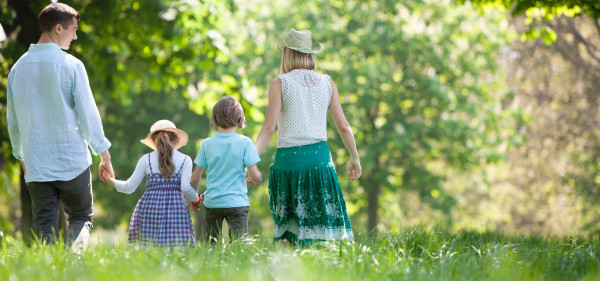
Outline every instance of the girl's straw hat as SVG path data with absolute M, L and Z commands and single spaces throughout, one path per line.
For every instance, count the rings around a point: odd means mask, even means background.
M 166 120 L 160 120 L 151 125 L 150 132 L 146 138 L 141 140 L 142 143 L 155 150 L 157 149 L 151 137 L 155 132 L 160 131 L 167 131 L 175 133 L 177 136 L 177 140 L 174 145 L 174 149 L 178 149 L 186 145 L 188 140 L 188 136 L 187 133 L 179 129 L 178 130 L 172 121 Z
M 318 42 L 312 42 L 311 36 L 311 32 L 308 30 L 304 30 L 296 31 L 293 27 L 285 37 L 278 36 L 278 48 L 283 50 L 284 46 L 285 47 L 298 51 L 302 53 L 308 53 L 308 54 L 320 52 L 323 48 L 322 44 Z

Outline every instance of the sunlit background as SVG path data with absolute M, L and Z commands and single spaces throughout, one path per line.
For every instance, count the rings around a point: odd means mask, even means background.
M 217 132 L 209 123 L 212 106 L 221 96 L 232 95 L 242 101 L 248 124 L 240 133 L 254 139 L 260 130 L 267 104 L 266 88 L 279 71 L 281 53 L 276 47 L 276 37 L 291 29 L 311 29 L 314 40 L 322 42 L 326 49 L 317 55 L 317 70 L 331 75 L 340 92 L 342 105 L 354 132 L 363 168 L 363 177 L 353 184 L 344 179 L 348 155 L 330 119 L 330 145 L 354 229 L 358 232 L 380 233 L 421 225 L 449 230 L 491 230 L 505 233 L 586 234 L 600 231 L 600 120 L 598 110 L 600 94 L 600 7 L 521 8 L 518 12 L 481 1 L 458 3 L 454 1 L 328 0 L 303 1 L 243 0 L 74 0 L 65 2 L 81 12 L 78 35 L 68 52 L 84 61 L 96 101 L 102 116 L 105 134 L 113 144 L 110 151 L 117 179 L 128 179 L 140 157 L 150 150 L 138 141 L 147 135 L 150 125 L 160 119 L 169 119 L 189 134 L 191 141 L 180 151 L 194 158 L 203 139 Z M 40 37 L 37 15 L 49 0 L 0 0 L 0 21 L 7 39 L 0 46 L 0 125 L 0 230 L 2 235 L 19 236 L 31 226 L 28 201 L 21 197 L 20 167 L 12 154 L 6 126 L 6 78 L 14 62 Z M 92 236 L 95 243 L 124 243 L 130 216 L 144 189 L 142 184 L 133 195 L 120 194 L 97 178 L 97 157 L 92 167 L 95 215 Z M 266 178 L 259 187 L 250 187 L 250 234 L 273 235 Z M 265 177 L 275 151 L 275 137 L 258 164 Z M 198 235 L 203 231 L 203 211 L 192 216 Z

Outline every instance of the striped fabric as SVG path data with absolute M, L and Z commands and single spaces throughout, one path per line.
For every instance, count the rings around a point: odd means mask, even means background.
M 164 178 L 160 173 L 154 173 L 148 156 L 150 172 L 147 176 L 146 185 L 146 190 L 138 202 L 135 209 L 130 222 L 128 243 L 138 243 L 143 245 L 164 246 L 184 246 L 188 245 L 193 246 L 195 241 L 193 229 L 189 212 L 181 191 L 180 192 L 181 171 L 184 161 L 178 171 L 169 179 Z

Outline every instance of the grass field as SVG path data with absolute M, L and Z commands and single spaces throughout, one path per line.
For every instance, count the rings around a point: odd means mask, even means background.
M 0 280 L 217 280 L 600 280 L 600 247 L 598 237 L 556 237 L 506 236 L 494 233 L 463 232 L 452 234 L 417 228 L 373 238 L 358 234 L 353 242 L 319 243 L 307 248 L 286 247 L 278 243 L 274 244 L 269 237 L 254 237 L 248 240 L 229 243 L 219 243 L 214 246 L 202 243 L 191 249 L 173 249 L 149 248 L 121 245 L 93 245 L 82 255 L 75 254 L 62 245 L 48 247 L 36 245 L 29 248 L 19 241 L 13 241 L 5 237 L 0 250 Z

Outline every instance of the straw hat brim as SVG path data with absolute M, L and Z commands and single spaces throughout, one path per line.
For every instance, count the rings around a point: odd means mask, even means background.
M 140 142 L 153 149 L 154 150 L 156 150 L 156 147 L 151 137 L 156 131 L 169 131 L 175 133 L 177 136 L 177 141 L 174 146 L 174 149 L 178 149 L 186 145 L 188 141 L 188 137 L 187 133 L 179 129 L 175 128 L 160 128 L 160 129 L 150 132 L 145 139 L 140 140 Z
M 323 47 L 323 45 L 319 42 L 313 42 L 311 48 L 303 48 L 299 47 L 289 46 L 281 36 L 277 36 L 277 45 L 278 49 L 283 50 L 284 48 L 285 47 L 298 51 L 302 53 L 309 53 L 313 54 L 322 51 Z

